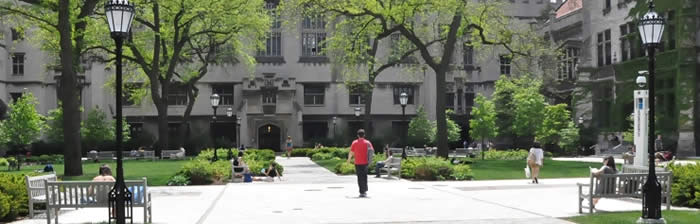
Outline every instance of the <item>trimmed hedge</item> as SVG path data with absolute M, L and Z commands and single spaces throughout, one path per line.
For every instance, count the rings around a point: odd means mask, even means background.
M 23 175 L 19 174 L 10 174 L 0 173 L 0 222 L 7 222 L 14 221 L 19 216 L 28 214 L 27 203 L 28 205 L 27 191 L 26 189 Z
M 673 163 L 670 163 L 669 168 L 673 173 L 672 196 L 671 200 L 673 205 L 689 207 L 700 208 L 700 164 L 677 165 Z
M 0 157 L 0 166 L 9 166 L 9 161 L 5 158 Z
M 485 159 L 494 160 L 526 160 L 528 156 L 529 152 L 529 151 L 522 149 L 519 150 L 508 150 L 504 151 L 498 150 L 489 150 L 482 153 L 485 153 L 484 156 Z
M 473 178 L 473 175 L 469 166 L 467 165 L 454 165 L 447 160 L 441 158 L 429 157 L 420 157 L 416 158 L 410 158 L 403 161 L 401 168 L 401 174 L 403 178 L 419 180 L 469 180 Z
M 210 162 L 214 155 L 214 149 L 209 149 L 203 150 L 192 160 L 184 165 L 182 169 L 177 174 L 170 178 L 169 184 L 176 185 L 185 185 L 189 184 L 196 185 L 206 185 L 216 183 L 222 183 L 231 179 L 232 173 L 232 166 L 231 162 L 226 160 L 229 149 L 223 148 L 218 148 L 217 153 L 219 160 L 215 162 Z M 270 150 L 247 149 L 244 153 L 243 159 L 248 166 L 252 175 L 264 175 L 262 169 L 269 167 L 270 163 L 275 160 L 275 152 Z M 281 176 L 284 170 L 282 166 L 278 164 L 276 166 Z M 234 156 L 238 155 L 238 149 L 231 149 Z

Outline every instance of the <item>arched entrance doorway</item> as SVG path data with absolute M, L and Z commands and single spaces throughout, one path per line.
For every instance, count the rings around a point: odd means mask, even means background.
M 261 149 L 271 149 L 278 152 L 281 151 L 281 141 L 280 128 L 274 125 L 270 124 L 262 125 L 258 130 L 258 147 Z

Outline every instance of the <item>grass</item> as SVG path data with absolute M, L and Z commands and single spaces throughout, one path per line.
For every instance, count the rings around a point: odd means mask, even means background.
M 516 179 L 526 179 L 524 172 L 525 161 L 517 160 L 491 160 L 467 159 L 474 175 L 474 180 L 493 180 Z M 603 163 L 574 162 L 568 161 L 557 161 L 546 159 L 540 173 L 540 178 L 564 178 L 587 177 L 590 175 L 589 167 L 599 168 Z M 319 160 L 314 162 L 334 173 L 334 171 L 337 164 L 345 162 L 343 159 L 331 159 L 327 160 Z
M 526 162 L 521 160 L 478 160 L 469 160 L 473 163 L 470 164 L 475 180 L 490 180 L 513 179 L 526 179 L 524 169 L 526 165 Z M 568 161 L 556 161 L 548 159 L 543 160 L 543 166 L 540 170 L 540 178 L 563 178 L 586 177 L 590 176 L 590 172 L 589 167 L 599 168 L 603 163 L 574 162 Z
M 181 169 L 188 160 L 159 160 L 154 162 L 149 160 L 128 160 L 124 162 L 124 176 L 125 180 L 137 180 L 143 177 L 147 177 L 149 186 L 163 186 L 167 185 L 168 179 Z M 54 164 L 53 166 L 58 176 L 64 180 L 92 180 L 97 174 L 99 167 L 103 164 L 108 164 L 112 169 L 113 174 L 116 176 L 116 161 L 108 161 L 97 163 L 89 161 L 83 161 L 83 171 L 84 175 L 80 176 L 64 177 L 64 164 Z M 6 171 L 7 167 L 0 168 L 2 173 L 9 173 L 34 174 L 34 170 L 38 170 L 43 169 L 44 165 L 34 165 L 32 166 L 23 166 L 20 171 Z
M 611 224 L 620 224 L 635 223 L 642 213 L 638 211 L 636 212 L 622 212 L 600 213 L 586 215 L 567 218 L 565 220 L 581 224 L 596 224 L 600 223 Z M 700 218 L 700 211 L 670 211 L 662 210 L 662 216 L 666 221 L 667 223 L 680 224 L 692 224 L 697 223 Z

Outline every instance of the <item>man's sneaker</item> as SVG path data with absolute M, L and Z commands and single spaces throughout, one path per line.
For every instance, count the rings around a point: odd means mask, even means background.
M 366 193 L 362 193 L 358 196 L 361 198 L 366 198 L 367 196 L 367 194 Z
M 380 178 L 382 176 L 376 175 L 375 178 Z

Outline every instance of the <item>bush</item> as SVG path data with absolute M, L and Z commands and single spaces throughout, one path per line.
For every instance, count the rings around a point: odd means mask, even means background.
M 0 166 L 9 166 L 9 164 L 8 160 L 4 158 L 0 158 Z
M 8 174 L 0 173 L 0 222 L 13 221 L 18 216 L 27 214 L 28 208 L 27 210 L 28 199 L 23 176 L 16 174 Z
M 332 154 L 328 153 L 317 153 L 313 155 L 311 159 L 314 161 L 321 160 L 326 160 L 334 158 L 334 156 Z
M 700 164 L 696 163 L 697 164 L 681 165 L 671 164 L 669 167 L 673 173 L 672 198 L 672 205 L 700 208 Z
M 456 180 L 469 180 L 473 179 L 473 174 L 469 165 L 462 164 L 454 166 L 454 170 L 452 175 L 451 176 Z
M 264 161 L 271 161 L 275 160 L 275 153 L 273 150 L 265 149 L 249 149 L 244 151 L 244 157 L 247 159 L 257 160 Z
M 186 186 L 190 184 L 190 181 L 188 177 L 184 175 L 179 175 L 181 174 L 171 177 L 167 184 L 169 186 Z
M 441 158 L 426 157 L 418 160 L 418 164 L 415 168 L 415 179 L 420 180 L 442 180 L 451 179 L 451 177 L 453 170 L 452 164 L 448 161 Z
M 292 150 L 291 156 L 294 157 L 307 157 L 311 150 L 313 150 L 314 149 L 304 148 L 296 148 Z
M 348 155 L 350 150 L 349 148 L 330 148 L 332 149 L 332 153 L 334 157 L 343 158 L 347 158 Z
M 529 152 L 526 150 L 521 150 L 511 150 L 503 151 L 495 150 L 491 150 L 483 152 L 484 153 L 485 153 L 484 157 L 485 159 L 494 160 L 526 160 L 528 156 Z
M 355 174 L 355 165 L 351 163 L 345 162 L 344 162 L 336 165 L 335 170 L 336 173 L 344 175 Z
M 213 183 L 213 172 L 209 161 L 205 160 L 195 159 L 185 164 L 182 169 L 182 174 L 190 179 L 191 183 L 194 185 L 205 185 Z
M 207 150 L 203 150 L 197 155 L 196 159 L 205 160 L 211 160 L 213 157 L 214 153 L 214 149 L 205 149 Z M 216 149 L 219 160 L 225 160 L 228 156 L 228 152 L 229 148 L 220 148 Z M 234 157 L 238 155 L 238 149 L 231 149 L 232 152 Z

